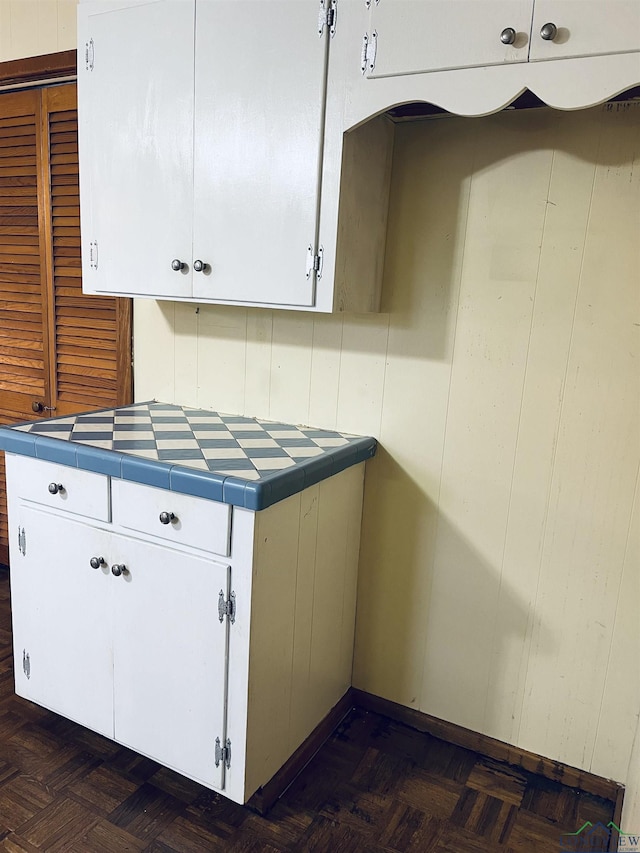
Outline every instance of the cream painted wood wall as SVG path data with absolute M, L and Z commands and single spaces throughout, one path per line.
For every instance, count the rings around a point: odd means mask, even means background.
M 4 61 L 72 49 L 76 49 L 76 0 L 0 0 L 0 61 Z
M 304 313 L 138 301 L 135 307 L 135 396 L 375 435 L 382 442 L 377 457 L 368 464 L 359 581 L 355 684 L 360 688 L 564 762 L 625 781 L 640 704 L 639 408 L 640 258 L 640 103 L 570 113 L 509 111 L 482 119 L 445 118 L 397 127 L 383 312 L 372 316 L 314 316 Z

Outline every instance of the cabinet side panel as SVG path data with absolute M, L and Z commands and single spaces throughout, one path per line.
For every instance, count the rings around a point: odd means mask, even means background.
M 363 463 L 320 483 L 314 581 L 312 627 L 309 668 L 309 691 L 313 694 L 312 715 L 306 720 L 307 734 L 319 723 L 350 686 L 353 654 L 353 635 L 355 616 L 355 598 L 359 545 L 359 527 L 362 499 Z M 357 540 L 354 544 L 353 519 L 357 515 Z M 300 565 L 299 572 L 306 572 L 306 566 Z
M 334 292 L 334 310 L 364 312 L 377 311 L 379 307 L 384 264 L 394 133 L 393 123 L 383 117 L 378 117 L 355 129 L 344 134 L 339 195 Z
M 298 546 L 301 498 L 298 494 L 256 514 L 255 550 L 252 584 L 249 672 L 245 794 L 246 799 L 261 785 L 270 779 L 290 754 L 290 709 Z
M 354 466 L 257 515 L 257 525 L 251 627 L 246 797 L 265 784 L 326 716 L 351 685 L 356 586 L 362 501 L 363 465 Z

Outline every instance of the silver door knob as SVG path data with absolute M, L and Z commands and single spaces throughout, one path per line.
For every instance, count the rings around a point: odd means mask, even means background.
M 178 520 L 173 512 L 168 512 L 164 511 L 159 514 L 159 519 L 162 524 L 167 525 L 176 520 Z
M 62 484 L 53 482 L 48 485 L 48 490 L 50 494 L 54 495 L 59 493 L 64 492 L 64 488 Z
M 94 556 L 90 558 L 90 565 L 93 569 L 97 569 L 106 564 L 103 557 L 98 557 Z
M 111 568 L 112 574 L 117 577 L 128 574 L 128 570 L 124 564 L 114 564 Z
M 553 23 L 550 22 L 543 25 L 540 31 L 541 38 L 544 40 L 553 41 L 557 34 L 557 26 Z
M 186 264 L 179 259 L 176 259 L 172 260 L 171 265 L 172 270 L 177 271 L 181 271 L 186 268 Z
M 194 271 L 199 272 L 206 272 L 208 268 L 208 264 L 197 258 L 193 263 L 193 267 Z
M 509 27 L 502 30 L 500 37 L 501 42 L 506 45 L 510 45 L 514 43 L 516 38 L 516 32 L 514 28 Z

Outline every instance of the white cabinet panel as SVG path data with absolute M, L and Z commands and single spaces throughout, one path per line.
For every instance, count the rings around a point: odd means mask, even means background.
M 320 144 L 324 105 L 324 69 L 328 37 L 319 38 L 317 24 L 318 0 L 212 0 L 197 3 L 196 40 L 196 68 L 194 257 L 210 265 L 210 272 L 194 273 L 193 290 L 195 298 L 312 306 L 314 295 L 314 275 L 306 276 L 307 247 L 316 245 Z
M 535 0 L 530 51 L 530 60 L 555 59 L 636 51 L 640 48 L 640 0 L 552 0 Z M 552 24 L 558 29 L 554 39 L 544 39 L 540 33 L 545 24 Z
M 57 510 L 62 510 L 95 520 L 110 521 L 110 496 L 109 479 L 106 475 L 81 470 L 35 458 L 21 457 L 20 466 L 20 492 L 22 498 Z
M 225 556 L 229 555 L 231 515 L 231 505 L 212 501 L 123 480 L 114 479 L 112 483 L 113 499 L 113 520 L 115 525 L 165 539 L 175 545 L 186 545 Z M 160 517 L 164 513 L 175 516 L 167 523 L 161 522 Z
M 370 26 L 368 36 L 370 43 L 375 42 L 375 65 L 373 70 L 366 73 L 372 77 L 419 73 L 428 71 L 500 64 L 507 62 L 526 62 L 532 5 L 532 0 L 429 0 L 382 0 L 371 3 Z M 511 44 L 504 44 L 501 39 L 502 30 L 513 28 L 515 41 Z
M 21 549 L 13 551 L 11 576 L 16 692 L 212 787 L 223 787 L 224 762 L 215 763 L 215 738 L 224 741 L 228 620 L 218 620 L 218 597 L 221 590 L 228 599 L 230 567 L 160 546 L 132 540 L 43 510 L 21 506 L 19 513 L 20 529 L 25 531 Z M 92 557 L 101 561 L 97 568 L 91 566 Z M 115 576 L 113 566 L 125 567 Z
M 227 598 L 230 567 L 161 547 L 114 536 L 113 558 L 126 564 L 127 573 L 114 579 L 114 692 L 116 740 L 210 786 L 223 787 L 224 761 L 215 766 L 215 738 L 223 739 L 228 625 L 217 618 L 218 593 L 222 590 Z
M 94 570 L 90 564 L 91 557 L 107 557 L 109 537 L 107 533 L 47 512 L 22 506 L 19 515 L 20 524 L 25 531 L 24 550 L 12 551 L 11 584 L 16 690 L 19 695 L 43 705 L 108 737 L 113 737 L 113 662 L 110 644 L 112 577 L 106 564 Z
M 83 256 L 83 284 L 85 291 L 153 295 L 189 296 L 191 292 L 193 133 L 193 47 L 194 0 L 164 0 L 130 8 L 100 11 L 80 19 L 79 97 Z M 171 265 L 175 258 L 188 264 L 186 270 L 174 271 Z M 88 71 L 85 67 L 83 44 L 87 44 Z

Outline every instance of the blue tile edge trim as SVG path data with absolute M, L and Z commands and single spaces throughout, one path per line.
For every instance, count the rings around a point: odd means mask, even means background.
M 142 457 L 136 457 L 131 455 L 123 454 L 122 456 L 121 475 L 122 479 L 160 488 L 168 490 L 171 490 L 170 479 L 171 470 L 173 466 L 171 464 Z
M 77 467 L 77 451 L 78 445 L 66 441 L 44 436 L 35 435 L 35 443 L 36 457 L 41 459 L 71 467 Z
M 217 501 L 230 503 L 224 499 L 223 487 L 226 479 L 224 475 L 203 471 L 185 466 L 173 465 L 170 472 L 170 490 L 181 493 Z
M 0 450 L 19 454 L 32 457 L 36 457 L 35 440 L 35 436 L 5 427 L 0 427 Z
M 77 468 L 103 474 L 118 478 L 122 478 L 122 465 L 124 454 L 117 451 L 107 450 L 100 448 L 83 445 L 77 445 Z
M 126 480 L 242 507 L 254 511 L 262 510 L 356 464 L 374 456 L 378 447 L 375 438 L 362 437 L 315 457 L 310 457 L 294 466 L 253 481 L 154 460 L 44 436 L 14 430 L 9 427 L 0 427 L 0 449 Z

